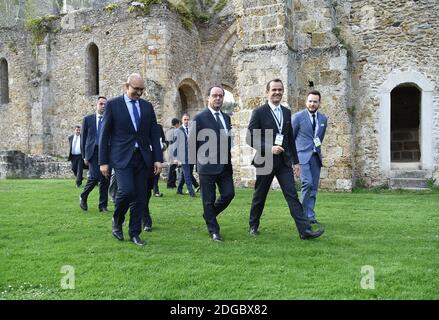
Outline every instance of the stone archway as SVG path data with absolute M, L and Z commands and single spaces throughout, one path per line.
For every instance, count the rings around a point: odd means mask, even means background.
M 177 115 L 179 119 L 184 113 L 188 113 L 192 117 L 204 108 L 203 100 L 202 98 L 203 96 L 198 86 L 194 80 L 190 79 L 183 79 L 178 86 L 178 93 L 176 99 L 176 105 Z
M 419 89 L 421 102 L 420 105 L 419 131 L 420 156 L 419 167 L 414 169 L 432 170 L 433 164 L 433 142 L 431 133 L 433 128 L 433 93 L 434 87 L 433 83 L 422 74 L 416 71 L 407 71 L 403 72 L 395 69 L 389 76 L 380 88 L 380 114 L 379 121 L 380 135 L 379 140 L 380 148 L 380 168 L 389 178 L 392 168 L 398 168 L 392 165 L 391 156 L 391 94 L 393 90 L 399 86 L 408 84 Z

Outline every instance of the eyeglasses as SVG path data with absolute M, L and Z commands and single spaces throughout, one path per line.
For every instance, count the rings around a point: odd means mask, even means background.
M 214 98 L 222 98 L 225 96 L 221 94 L 212 94 L 211 97 Z
M 129 84 L 130 87 L 132 88 L 136 91 L 138 91 L 142 92 L 146 89 L 145 88 L 135 87 Z

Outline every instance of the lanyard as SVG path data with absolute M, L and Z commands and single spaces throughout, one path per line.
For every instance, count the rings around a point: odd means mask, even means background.
M 271 107 L 270 108 L 271 113 L 272 113 L 277 125 L 279 133 L 283 132 L 282 131 L 283 120 L 283 116 L 282 109 L 280 109 L 280 118 L 282 119 L 278 119 L 275 114 Z

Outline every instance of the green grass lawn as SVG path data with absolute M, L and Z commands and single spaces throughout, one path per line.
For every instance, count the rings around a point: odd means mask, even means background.
M 176 196 L 175 190 L 168 190 L 162 185 L 163 198 L 152 198 L 150 205 L 154 222 L 152 233 L 142 233 L 141 237 L 148 242 L 146 246 L 138 247 L 128 241 L 120 242 L 111 236 L 111 213 L 98 213 L 97 188 L 93 191 L 88 201 L 89 209 L 85 214 L 79 207 L 78 196 L 81 190 L 74 188 L 74 180 L 0 180 L 0 299 L 439 299 L 439 192 L 406 192 L 396 191 L 340 193 L 319 192 L 317 204 L 318 219 L 326 225 L 326 232 L 322 237 L 309 241 L 300 240 L 281 192 L 271 191 L 266 204 L 260 227 L 261 234 L 256 238 L 248 236 L 248 218 L 253 189 L 238 189 L 234 201 L 219 217 L 224 243 L 210 241 L 202 216 L 200 197 Z M 64 289 L 60 286 L 65 274 L 60 271 L 65 265 L 74 267 L 75 289 Z M 363 266 L 372 266 L 374 271 L 374 289 L 363 289 L 360 284 L 372 273 L 361 271 Z M 126 226 L 123 232 L 128 239 Z

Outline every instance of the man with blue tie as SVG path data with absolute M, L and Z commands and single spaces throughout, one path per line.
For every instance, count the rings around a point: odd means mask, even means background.
M 319 91 L 313 90 L 307 94 L 306 109 L 294 114 L 292 118 L 292 125 L 295 135 L 295 140 L 301 171 L 300 177 L 301 179 L 301 200 L 304 212 L 312 224 L 317 224 L 316 215 L 314 211 L 322 164 L 321 145 L 325 135 L 327 124 L 327 117 L 316 110 L 320 108 L 321 96 Z
M 248 127 L 246 142 L 257 151 L 252 163 L 256 169 L 256 180 L 249 220 L 249 234 L 256 237 L 259 233 L 259 226 L 265 203 L 272 181 L 276 176 L 289 208 L 290 214 L 294 220 L 301 239 L 305 240 L 316 238 L 322 235 L 324 230 L 313 231 L 309 221 L 304 213 L 295 188 L 294 175 L 300 175 L 300 168 L 296 148 L 294 142 L 294 133 L 291 126 L 291 110 L 281 105 L 284 88 L 281 79 L 273 79 L 267 83 L 266 88 L 267 103 L 253 111 Z
M 81 152 L 84 159 L 84 164 L 89 167 L 88 179 L 83 191 L 80 196 L 80 206 L 84 211 L 88 210 L 87 200 L 90 193 L 94 188 L 95 186 L 99 184 L 99 205 L 98 207 L 100 212 L 108 212 L 107 205 L 108 207 L 108 196 L 109 180 L 100 173 L 98 159 L 99 141 L 103 120 L 103 116 L 107 100 L 104 96 L 99 96 L 96 105 L 96 113 L 84 117 L 82 127 L 81 148 Z
M 142 216 L 145 212 L 149 212 L 148 204 L 152 187 L 153 175 L 160 175 L 163 158 L 160 143 L 160 130 L 158 126 L 154 109 L 151 103 L 140 98 L 144 91 L 144 81 L 140 74 L 134 73 L 128 77 L 126 84 L 126 92 L 122 95 L 109 100 L 105 112 L 100 143 L 99 156 L 100 170 L 106 177 L 110 177 L 110 167 L 114 168 L 118 188 L 115 201 L 115 209 L 113 217 L 112 235 L 118 240 L 123 241 L 124 237 L 122 227 L 126 213 L 130 208 L 129 234 L 130 240 L 137 245 L 142 246 L 146 243 L 139 237 L 142 230 Z
M 235 195 L 233 179 L 233 172 L 231 160 L 231 117 L 220 110 L 224 99 L 224 89 L 220 86 L 213 86 L 208 91 L 207 108 L 202 111 L 195 116 L 189 135 L 189 163 L 196 163 L 200 181 L 202 202 L 204 211 L 203 216 L 209 233 L 213 241 L 223 241 L 220 231 L 220 227 L 217 220 L 218 215 L 229 206 Z M 218 186 L 219 192 L 219 196 L 216 200 L 216 186 Z

